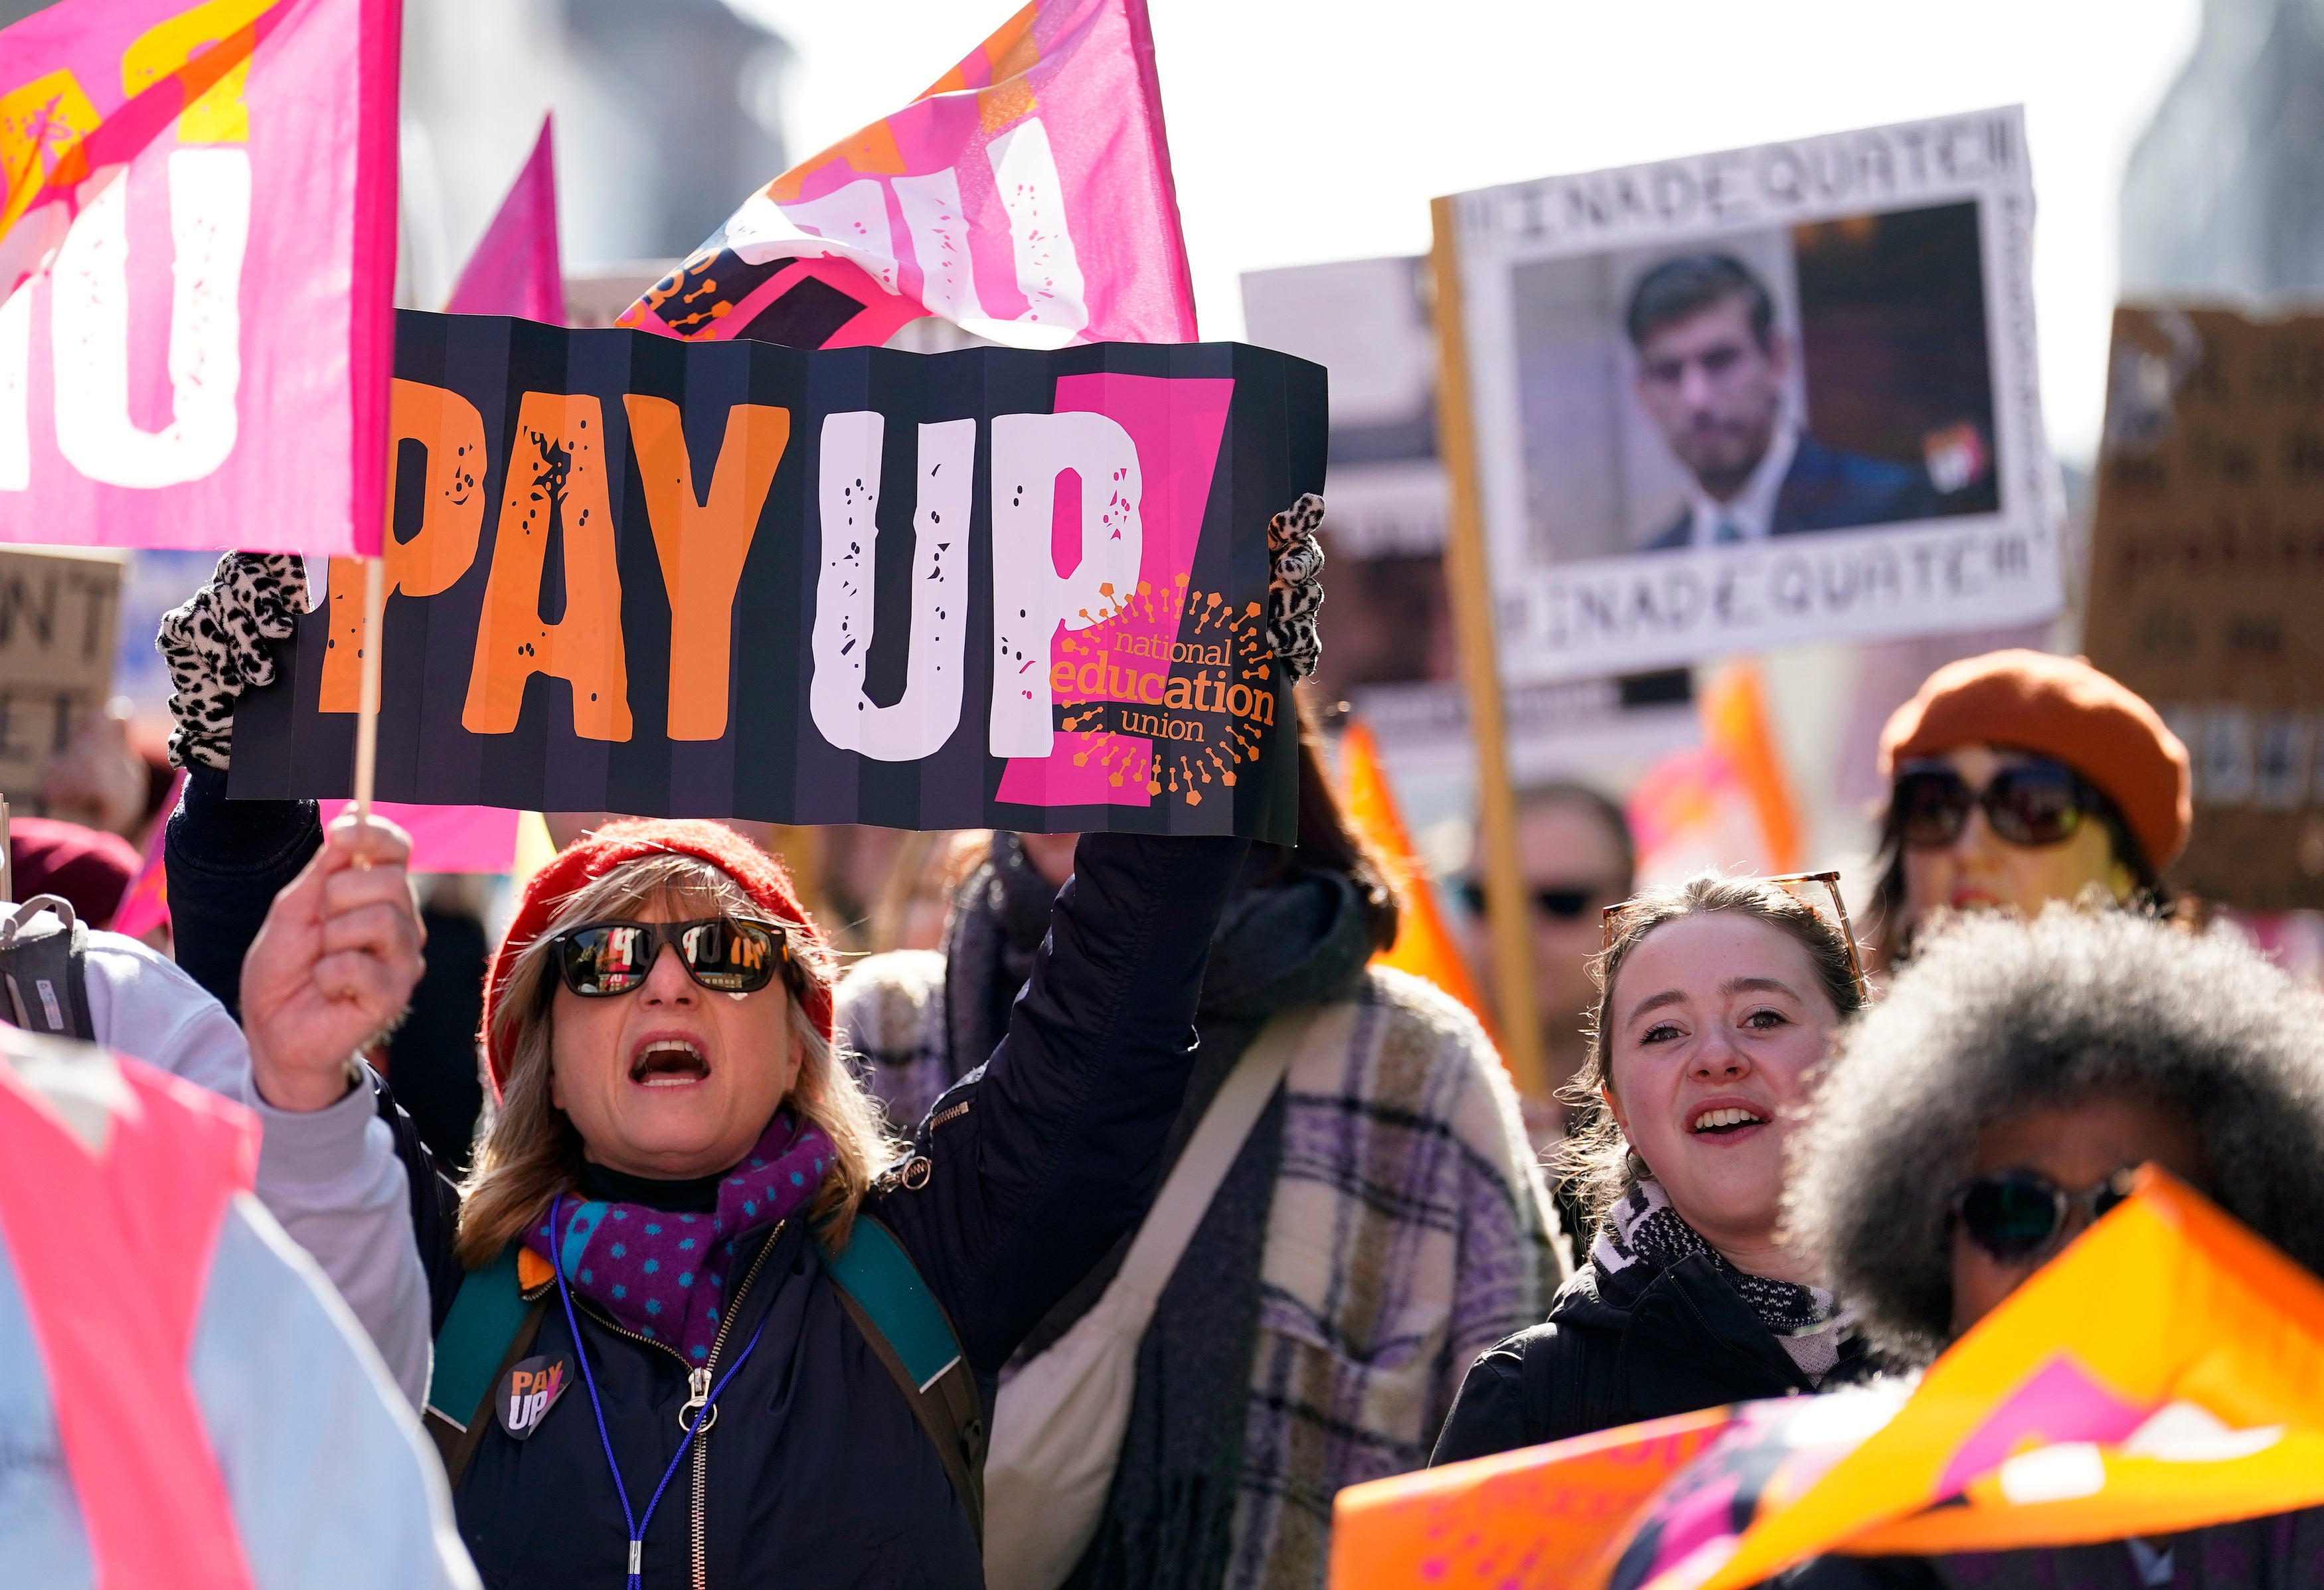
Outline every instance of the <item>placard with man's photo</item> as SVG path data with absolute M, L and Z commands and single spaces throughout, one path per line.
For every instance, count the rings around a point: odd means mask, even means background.
M 2048 617 L 2061 602 L 2058 484 L 2040 420 L 2028 252 L 2033 200 L 2020 115 L 2012 108 L 1466 194 L 1452 206 L 1481 512 L 1497 593 L 1505 674 L 1514 681 L 1600 674 L 1803 642 L 1992 627 Z

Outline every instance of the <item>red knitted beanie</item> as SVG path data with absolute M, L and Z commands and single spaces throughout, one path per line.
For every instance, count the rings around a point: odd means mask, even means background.
M 1932 672 L 1914 699 L 1894 712 L 1880 737 L 1879 770 L 1888 779 L 1902 762 L 1977 741 L 2048 756 L 2075 769 L 2111 799 L 2158 874 L 2183 850 L 2191 824 L 2190 760 L 2185 748 L 2146 700 L 2082 659 L 2014 648 L 1958 661 Z
M 771 919 L 793 928 L 793 960 L 806 975 L 800 1005 L 827 1037 L 835 1027 L 830 960 L 824 935 L 801 905 L 787 869 L 779 860 L 724 826 L 702 820 L 633 819 L 610 823 L 560 852 L 527 883 L 519 907 L 487 970 L 482 1034 L 496 1098 L 503 1088 L 512 1055 L 494 1033 L 494 1020 L 518 956 L 543 933 L 574 894 L 630 862 L 659 854 L 683 854 L 705 861 L 732 878 Z

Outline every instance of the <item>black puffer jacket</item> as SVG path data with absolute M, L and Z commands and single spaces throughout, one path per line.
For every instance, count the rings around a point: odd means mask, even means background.
M 954 1324 L 985 1386 L 1032 1327 L 1141 1214 L 1193 1064 L 1192 1025 L 1213 927 L 1248 846 L 1226 840 L 1085 836 L 1029 979 L 989 1062 L 946 1093 L 914 1136 L 932 1172 L 922 1188 L 881 1194 L 868 1206 L 897 1233 Z M 980 1586 L 981 1555 L 968 1518 L 908 1403 L 846 1313 L 803 1227 L 788 1221 L 739 1255 L 729 1336 L 737 1345 L 765 1324 L 757 1349 L 722 1395 L 700 1458 L 688 1457 L 643 1535 L 647 1586 Z M 573 1385 L 521 1443 L 495 1426 L 484 1438 L 455 1497 L 459 1527 L 486 1583 L 496 1590 L 621 1583 L 629 1539 L 586 1390 Z M 313 848 L 313 805 L 272 803 L 279 832 L 204 781 L 171 826 L 171 904 L 202 927 L 201 961 L 214 973 L 239 960 L 273 894 Z M 609 1438 L 633 1505 L 642 1508 L 678 1448 L 688 1367 L 669 1350 L 631 1337 L 584 1305 L 582 1328 Z M 429 1197 L 414 1198 L 418 1237 L 439 1295 L 457 1276 L 446 1267 L 451 1229 Z M 532 1350 L 539 1356 L 573 1351 L 562 1310 L 550 1308 Z M 423 1152 L 412 1163 L 417 1185 L 437 1185 Z M 235 869 L 235 849 L 261 864 Z
M 1741 1401 L 1803 1394 L 1817 1389 L 1704 1254 L 1657 1269 L 1643 1262 L 1612 1273 L 1592 1262 L 1562 1288 L 1546 1321 L 1508 1338 L 1481 1356 L 1468 1372 L 1435 1448 L 1431 1464 L 1447 1463 Z M 1838 1365 L 1822 1381 L 1827 1387 L 1862 1377 L 1870 1368 L 1860 1340 L 1844 1337 Z

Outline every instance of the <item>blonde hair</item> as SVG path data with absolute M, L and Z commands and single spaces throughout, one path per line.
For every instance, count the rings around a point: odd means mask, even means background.
M 552 1009 L 558 978 L 549 945 L 557 933 L 576 924 L 632 915 L 658 902 L 679 915 L 726 914 L 763 918 L 767 914 L 729 874 L 691 854 L 660 853 L 632 860 L 575 891 L 543 931 L 519 953 L 495 1014 L 492 1038 L 512 1056 L 500 1104 L 463 1185 L 456 1248 L 460 1264 L 472 1271 L 489 1264 L 561 1194 L 577 1192 L 583 1163 L 583 1139 L 551 1096 Z M 784 1104 L 831 1139 L 834 1160 L 808 1209 L 808 1218 L 834 1249 L 844 1247 L 855 1214 L 879 1172 L 901 1149 L 885 1132 L 882 1115 L 789 986 L 785 987 L 789 1030 L 798 1047 L 800 1068 Z M 828 989 L 837 973 L 827 953 L 804 933 L 792 935 L 786 974 Z

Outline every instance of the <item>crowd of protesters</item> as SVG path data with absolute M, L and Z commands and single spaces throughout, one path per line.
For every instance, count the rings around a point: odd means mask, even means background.
M 1434 986 L 1373 965 L 1409 902 L 1341 808 L 1314 721 L 1301 723 L 1298 843 L 992 833 L 956 858 L 938 949 L 844 961 L 770 848 L 720 824 L 669 820 L 576 823 L 489 946 L 473 899 L 414 903 L 406 841 L 386 823 L 321 825 L 312 803 L 226 800 L 233 682 L 258 666 L 173 654 L 186 785 L 166 840 L 176 957 L 97 930 L 134 861 L 129 841 L 19 825 L 15 933 L 68 935 L 83 1035 L 249 1106 L 263 1124 L 257 1198 L 326 1277 L 435 1446 L 458 1538 L 419 1580 L 507 1586 L 592 1582 L 1234 1587 L 1323 1585 L 1334 1494 L 1351 1483 L 1719 1405 L 1915 1373 L 2159 1165 L 2312 1271 L 2324 1256 L 2324 1004 L 2234 937 L 2182 920 L 2162 881 L 2191 825 L 2187 754 L 2147 703 L 2078 660 L 2010 650 L 1942 667 L 1886 726 L 1877 877 L 1859 941 L 1835 875 L 1700 878 L 1641 892 L 1620 809 L 1578 785 L 1531 791 L 1521 814 L 1560 1113 L 1517 1097 L 1478 1021 Z M 2304 1515 L 2165 1539 L 1969 1559 L 1818 1560 L 1792 1576 L 1803 1586 L 2319 1585 L 2324 1539 Z M 198 599 L 224 611 L 290 571 L 235 555 Z M 389 1084 L 407 1075 L 435 1110 L 423 1126 Z

